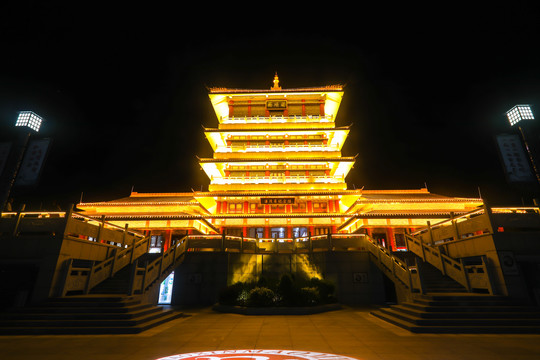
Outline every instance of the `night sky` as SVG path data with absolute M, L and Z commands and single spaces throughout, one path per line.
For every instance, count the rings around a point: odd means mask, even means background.
M 350 188 L 381 189 L 418 189 L 426 184 L 431 192 L 453 196 L 477 197 L 479 193 L 492 203 L 509 204 L 520 200 L 509 193 L 493 136 L 511 131 L 504 113 L 516 104 L 529 103 L 540 117 L 540 64 L 538 16 L 526 3 L 511 9 L 445 9 L 443 19 L 439 10 L 429 9 L 431 16 L 401 14 L 399 8 L 391 18 L 379 10 L 351 11 L 346 17 L 327 13 L 328 19 L 315 18 L 292 24 L 279 16 L 242 22 L 242 17 L 218 23 L 221 16 L 178 14 L 161 20 L 171 26 L 157 28 L 137 17 L 116 22 L 119 11 L 102 19 L 89 14 L 72 16 L 70 10 L 29 4 L 8 6 L 1 12 L 0 107 L 0 140 L 9 140 L 19 110 L 32 110 L 47 119 L 39 135 L 54 139 L 39 186 L 17 195 L 38 207 L 56 198 L 62 204 L 79 202 L 82 192 L 84 201 L 108 200 L 128 196 L 132 188 L 139 192 L 181 192 L 206 189 L 210 181 L 199 167 L 196 156 L 207 157 L 213 155 L 200 126 L 217 127 L 217 121 L 207 95 L 207 87 L 258 88 L 269 89 L 276 70 L 283 88 L 345 84 L 345 93 L 336 124 L 353 126 L 342 155 L 359 157 L 347 180 Z M 15 19 L 25 10 L 30 26 L 24 26 Z

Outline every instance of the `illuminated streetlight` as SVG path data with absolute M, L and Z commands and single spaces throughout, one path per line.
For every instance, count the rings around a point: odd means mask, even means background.
M 31 111 L 20 111 L 14 127 L 20 127 L 23 132 L 17 144 L 17 148 L 13 149 L 9 154 L 12 160 L 9 167 L 0 179 L 0 191 L 2 192 L 0 195 L 0 213 L 5 210 L 11 191 L 21 167 L 21 164 L 31 135 L 38 132 L 44 119 Z
M 534 120 L 534 116 L 532 111 L 530 105 L 516 105 L 511 109 L 506 112 L 507 117 L 511 126 L 517 126 L 520 132 L 526 150 L 535 175 L 538 182 L 540 183 L 540 176 L 538 172 L 528 143 L 525 136 L 524 131 L 522 127 L 519 123 L 524 120 Z
M 511 126 L 513 126 L 523 120 L 534 120 L 534 116 L 531 109 L 529 105 L 516 105 L 506 113 L 506 114 Z
M 19 127 L 21 126 L 25 126 L 37 132 L 39 132 L 39 130 L 43 120 L 43 118 L 34 113 L 30 111 L 21 111 L 16 122 L 15 126 Z

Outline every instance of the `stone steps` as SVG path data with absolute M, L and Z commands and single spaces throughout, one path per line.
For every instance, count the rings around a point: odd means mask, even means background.
M 370 313 L 374 316 L 413 332 L 421 333 L 540 333 L 540 308 L 528 306 L 521 306 L 512 304 L 502 297 L 483 295 L 423 295 L 414 299 L 412 303 L 407 302 L 376 310 Z
M 139 333 L 160 324 L 185 316 L 183 313 L 170 309 L 143 303 L 138 298 L 126 296 L 94 295 L 92 296 L 77 296 L 52 299 L 37 306 L 16 309 L 0 314 L 0 335 L 49 334 L 130 334 Z

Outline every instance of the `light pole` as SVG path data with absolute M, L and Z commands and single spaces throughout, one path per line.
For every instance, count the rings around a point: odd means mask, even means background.
M 44 118 L 30 111 L 20 111 L 14 127 L 21 127 L 21 136 L 18 140 L 17 147 L 10 152 L 11 162 L 6 170 L 5 174 L 2 178 L 2 194 L 0 206 L 0 212 L 4 211 L 4 209 L 8 200 L 13 186 L 21 165 L 22 161 L 30 136 L 34 133 L 38 133 Z
M 526 151 L 535 176 L 540 185 L 540 174 L 539 174 L 532 154 L 523 129 L 520 123 L 524 120 L 534 120 L 534 116 L 532 111 L 530 105 L 516 105 L 511 109 L 506 112 L 507 117 L 511 126 L 517 126 L 521 135 L 525 149 Z

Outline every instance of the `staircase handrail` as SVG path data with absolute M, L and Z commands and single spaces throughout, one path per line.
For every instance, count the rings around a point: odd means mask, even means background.
M 417 238 L 413 235 L 405 234 L 406 241 L 408 250 L 414 253 L 424 261 L 434 266 L 443 274 L 451 278 L 464 287 L 469 293 L 474 289 L 486 290 L 493 295 L 493 288 L 488 269 L 485 256 L 481 257 L 481 264 L 477 265 L 465 265 L 461 259 L 459 261 L 441 252 L 440 247 L 424 243 L 421 238 Z
M 366 235 L 365 237 L 369 252 L 372 254 L 376 265 L 395 283 L 397 282 L 411 294 L 424 292 L 422 283 L 417 266 L 410 267 L 404 262 L 395 256 L 386 248 L 376 243 L 374 239 Z
M 132 245 L 125 248 L 119 248 L 114 249 L 111 256 L 104 260 L 99 262 L 93 262 L 91 267 L 73 267 L 74 258 L 66 259 L 66 273 L 61 292 L 61 296 L 65 296 L 69 291 L 83 291 L 84 294 L 88 294 L 94 287 L 114 275 L 125 267 L 131 264 L 142 255 L 148 251 L 148 247 L 150 243 L 150 236 L 146 236 L 139 240 L 133 239 Z
M 146 263 L 144 267 L 140 267 L 136 262 L 134 265 L 129 290 L 130 295 L 137 293 L 143 294 L 155 284 L 157 280 L 163 279 L 171 273 L 183 260 L 188 249 L 189 235 L 187 235 L 180 239 L 168 249 L 166 251 L 162 251 L 161 256 L 151 262 Z

